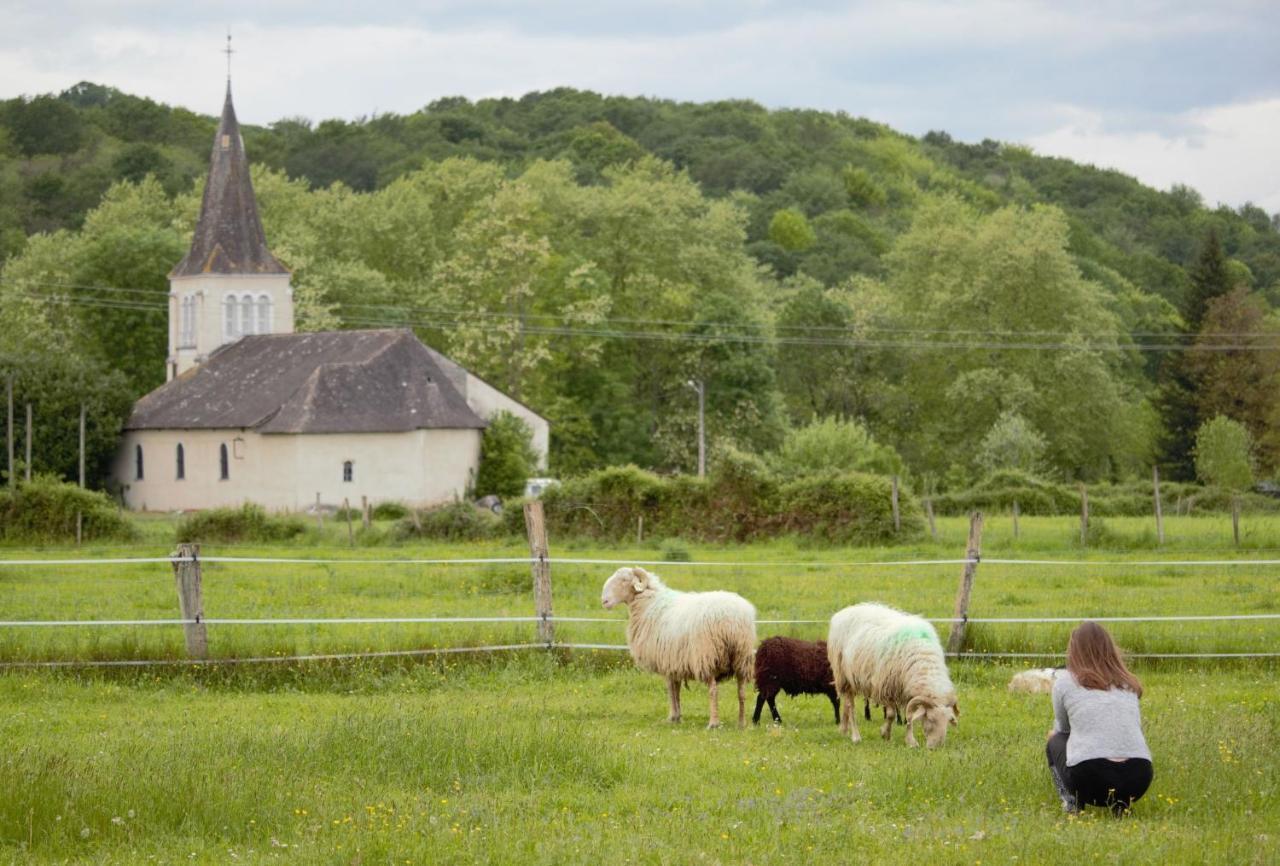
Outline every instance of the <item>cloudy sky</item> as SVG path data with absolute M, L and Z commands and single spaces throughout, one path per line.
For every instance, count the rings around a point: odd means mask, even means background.
M 58 91 L 84 79 L 213 115 L 219 108 L 226 66 L 221 50 L 228 26 L 234 37 L 233 75 L 241 119 L 262 125 L 287 116 L 352 118 L 377 112 L 410 112 L 443 95 L 508 96 L 565 85 L 608 93 L 701 101 L 725 98 L 750 98 L 771 107 L 815 107 L 864 116 L 916 135 L 938 128 L 968 142 L 991 138 L 1031 145 L 1036 151 L 1120 169 L 1160 188 L 1183 182 L 1198 189 L 1209 204 L 1251 202 L 1280 213 L 1280 2 L 1236 0 L 1205 2 L 1033 2 L 913 0 L 891 3 L 760 0 L 595 0 L 427 0 L 423 2 L 326 0 L 178 3 L 167 0 L 0 0 L 0 97 Z

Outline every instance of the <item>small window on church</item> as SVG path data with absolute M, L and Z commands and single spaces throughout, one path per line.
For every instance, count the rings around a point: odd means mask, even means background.
M 271 299 L 267 294 L 261 294 L 257 300 L 256 311 L 257 315 L 256 320 L 256 333 L 261 334 L 267 334 L 271 333 Z
M 143 451 L 141 444 L 135 445 L 135 480 L 144 480 L 144 474 Z
M 233 339 L 239 335 L 238 328 L 238 303 L 235 296 L 228 294 L 224 300 L 224 339 Z
M 230 148 L 230 136 L 226 134 L 221 136 L 221 148 L 225 150 Z
M 229 457 L 227 445 L 223 442 L 220 446 L 220 480 L 229 480 Z
M 242 335 L 251 335 L 255 333 L 254 316 L 254 304 L 252 296 L 246 294 L 242 298 L 240 302 L 239 312 L 240 316 L 238 333 Z
M 185 457 L 183 444 L 179 443 L 176 447 L 176 480 L 182 480 L 185 478 Z
M 343 482 L 353 482 L 353 461 L 343 461 Z

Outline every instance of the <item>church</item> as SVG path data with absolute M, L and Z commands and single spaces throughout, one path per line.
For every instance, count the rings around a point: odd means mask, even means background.
M 540 468 L 545 468 L 550 433 L 547 420 L 425 344 L 407 329 L 295 333 L 291 272 L 270 253 L 260 220 L 229 83 L 214 142 L 209 173 L 190 250 L 170 273 L 167 383 L 138 400 L 126 422 L 112 474 L 128 508 L 139 510 L 186 510 L 254 503 L 273 510 L 298 510 L 349 503 L 393 501 L 424 507 L 466 496 L 475 478 L 486 421 L 502 410 L 514 414 L 531 428 Z

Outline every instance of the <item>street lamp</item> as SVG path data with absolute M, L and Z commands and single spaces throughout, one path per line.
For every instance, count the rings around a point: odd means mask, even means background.
M 705 477 L 706 471 L 705 414 L 705 385 L 703 381 L 690 379 L 685 383 L 698 394 L 698 476 L 701 478 Z

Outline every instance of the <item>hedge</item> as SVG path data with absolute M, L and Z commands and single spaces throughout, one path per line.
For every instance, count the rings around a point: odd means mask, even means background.
M 107 494 L 83 489 L 74 484 L 63 482 L 51 476 L 39 476 L 28 482 L 21 482 L 12 488 L 0 488 L 0 542 L 41 543 L 74 541 L 76 537 L 76 514 L 81 515 L 82 540 L 134 541 L 140 534 Z

